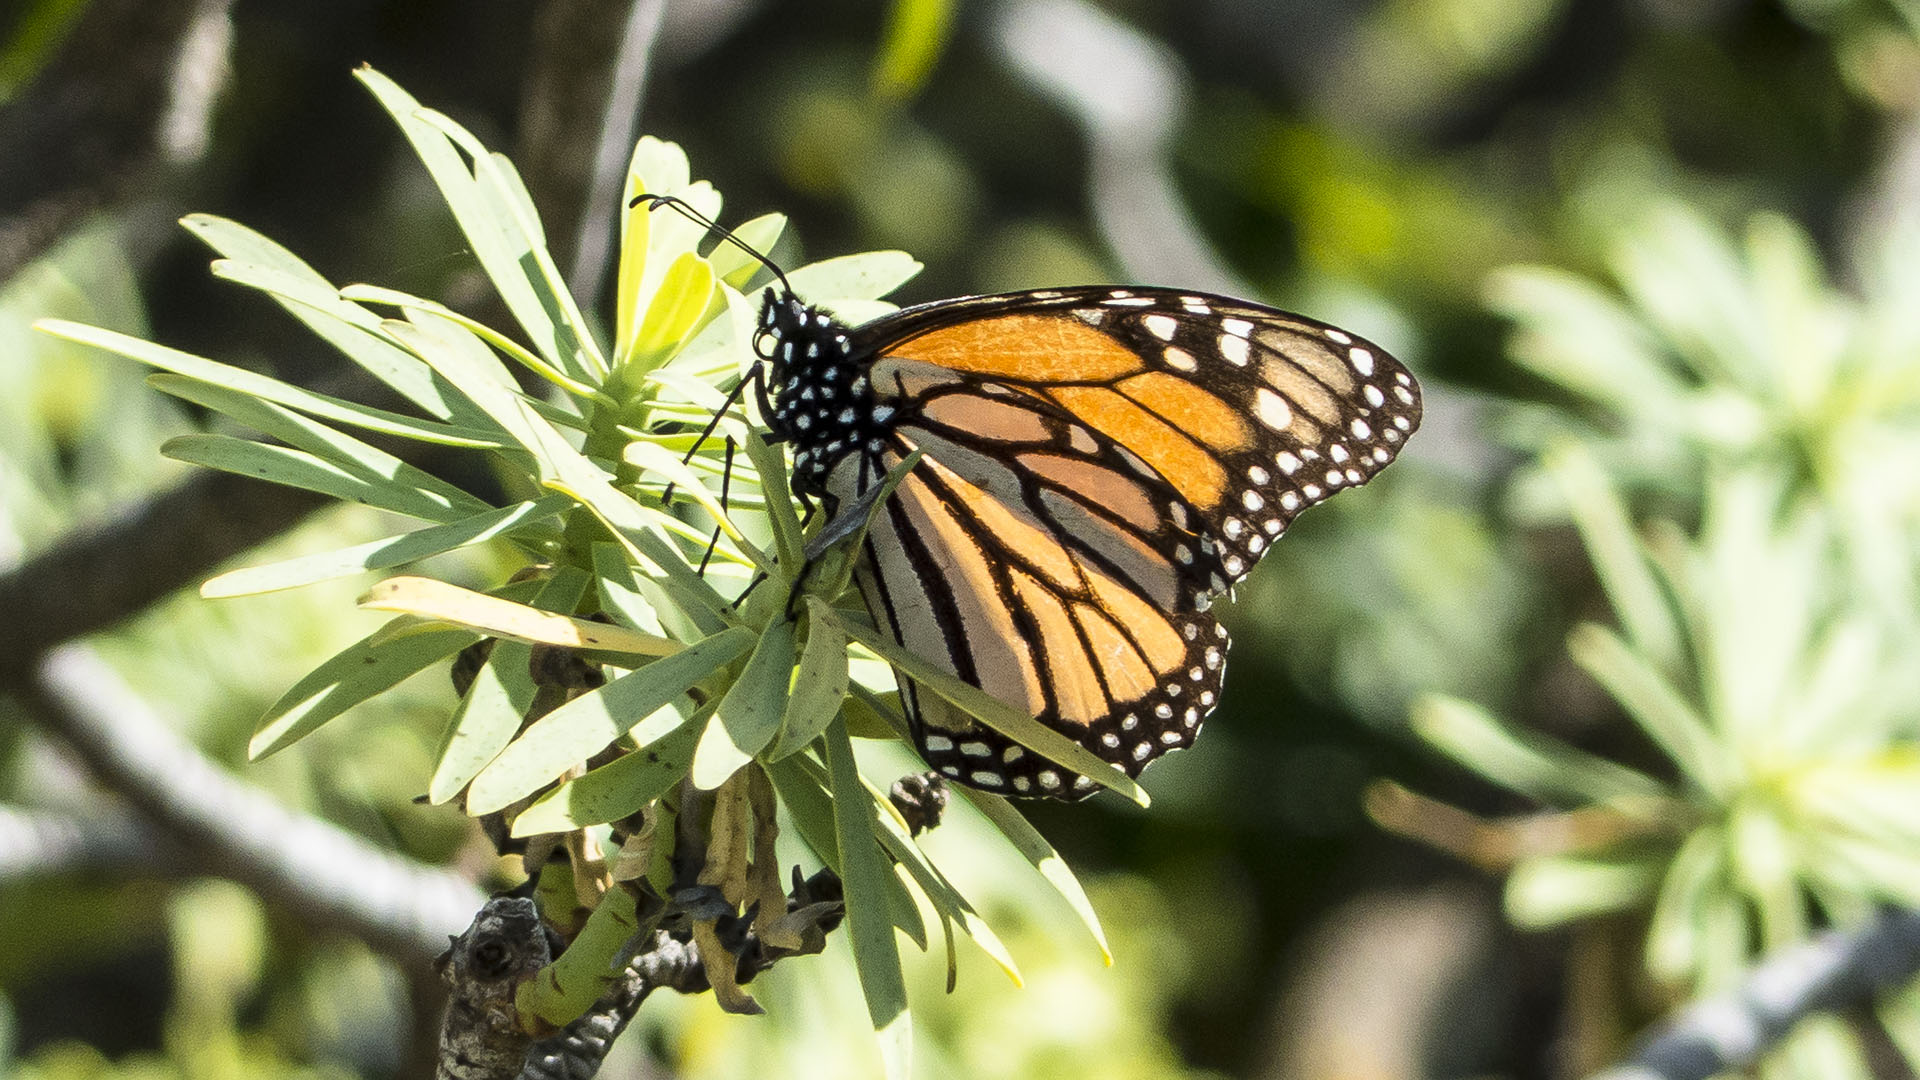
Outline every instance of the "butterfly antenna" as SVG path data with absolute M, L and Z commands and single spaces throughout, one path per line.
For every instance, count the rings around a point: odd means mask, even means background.
M 792 296 L 793 291 L 783 271 L 767 256 L 741 239 L 735 234 L 699 212 L 683 199 L 675 196 L 643 193 L 634 197 L 629 204 L 630 208 L 646 201 L 650 211 L 663 206 L 669 207 L 709 230 L 725 241 L 731 243 L 766 267 L 780 283 L 783 292 Z

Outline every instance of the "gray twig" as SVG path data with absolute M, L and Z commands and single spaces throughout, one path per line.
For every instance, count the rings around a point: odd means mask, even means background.
M 1096 222 L 1125 274 L 1137 281 L 1177 281 L 1195 289 L 1238 296 L 1254 292 L 1217 257 L 1180 199 L 1169 166 L 1171 141 L 1189 101 L 1189 78 L 1170 49 L 1079 0 L 1011 0 L 995 10 L 991 35 L 1002 56 L 1017 72 L 1081 123 L 1088 137 L 1092 158 L 1090 198 Z
M 582 307 L 593 311 L 599 304 L 613 246 L 616 216 L 624 209 L 618 203 L 622 193 L 626 169 L 637 132 L 653 48 L 659 36 L 666 4 L 663 0 L 635 0 L 626 20 L 594 153 L 593 169 L 579 223 L 570 280 Z
M 1694 1003 L 1640 1045 L 1626 1060 L 1597 1075 L 1593 1080 L 1699 1080 L 1750 1065 L 1811 1013 L 1841 1010 L 1870 1003 L 1876 995 L 1910 981 L 1920 969 L 1920 911 L 1887 911 L 1872 923 L 1847 931 L 1830 931 L 1774 955 L 1755 967 L 1735 993 Z
M 437 954 L 483 900 L 483 894 L 463 878 L 388 853 L 320 820 L 292 813 L 261 791 L 234 780 L 183 740 L 90 649 L 74 644 L 49 652 L 34 679 L 10 688 L 43 726 L 63 738 L 98 778 L 126 798 L 153 824 L 214 860 L 222 874 L 304 914 L 422 963 Z

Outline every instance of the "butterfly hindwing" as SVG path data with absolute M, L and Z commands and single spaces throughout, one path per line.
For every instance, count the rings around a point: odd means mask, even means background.
M 1225 631 L 1197 605 L 1214 570 L 1195 572 L 1177 553 L 1193 560 L 1197 539 L 1172 525 L 1165 508 L 1179 496 L 1137 459 L 1044 400 L 1002 387 L 982 386 L 947 374 L 945 387 L 918 386 L 921 395 L 896 427 L 883 467 L 920 448 L 926 455 L 883 507 L 870 533 L 859 585 L 876 622 L 909 650 L 1041 720 L 1132 775 L 1163 753 L 1188 745 L 1217 698 L 1226 648 Z M 903 697 L 923 752 L 934 769 L 977 786 L 1010 794 L 1080 796 L 1092 789 L 1090 782 L 982 726 L 940 698 L 903 680 Z M 843 500 L 873 478 L 845 460 L 828 486 Z M 875 382 L 886 385 L 886 363 L 875 365 Z

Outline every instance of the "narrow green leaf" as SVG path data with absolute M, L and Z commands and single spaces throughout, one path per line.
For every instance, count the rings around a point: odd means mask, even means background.
M 457 323 L 422 310 L 408 310 L 408 321 L 388 319 L 383 325 L 384 331 L 434 368 L 441 375 L 457 385 L 525 452 L 539 462 L 540 435 L 531 429 L 535 426 L 548 427 L 548 422 L 538 417 L 503 363 L 483 342 Z
M 429 801 L 436 805 L 452 800 L 509 743 L 521 727 L 538 691 L 531 672 L 532 646 L 518 641 L 497 638 L 488 658 L 450 718 L 437 753 L 435 769 L 428 786 Z M 587 574 L 575 568 L 559 567 L 541 587 L 530 603 L 546 611 L 569 612 L 577 608 L 588 584 Z
M 906 1076 L 910 1034 L 908 1004 L 893 923 L 887 917 L 887 880 L 896 874 L 876 841 L 877 831 L 883 829 L 861 781 L 849 739 L 843 727 L 835 724 L 825 734 L 826 760 L 834 794 L 835 833 L 841 857 L 841 874 L 845 892 L 846 922 L 860 980 L 890 1077 Z
M 346 548 L 228 572 L 203 583 L 201 590 L 202 597 L 215 598 L 254 594 L 295 587 L 352 574 L 395 567 L 493 539 L 527 525 L 553 517 L 572 506 L 571 501 L 557 494 L 491 511 L 445 525 L 438 525 Z
M 468 811 L 476 815 L 497 810 L 551 782 L 568 768 L 591 757 L 633 727 L 638 718 L 650 718 L 753 645 L 755 636 L 746 628 L 733 628 L 712 636 L 618 678 L 598 689 L 581 695 L 533 723 L 475 778 L 469 790 Z
M 842 873 L 832 796 L 825 768 L 808 756 L 797 755 L 767 766 L 766 770 L 801 839 L 835 873 Z M 900 878 L 896 875 L 886 878 L 888 913 L 892 923 L 922 950 L 927 948 L 927 932 L 919 907 Z
M 172 373 L 157 372 L 148 376 L 147 383 L 166 393 L 214 410 L 277 440 L 329 462 L 372 483 L 392 482 L 418 490 L 447 504 L 450 520 L 492 509 L 485 501 L 368 443 L 306 415 L 229 388 Z
M 303 413 L 381 433 L 441 445 L 493 449 L 503 445 L 497 433 L 416 419 L 305 390 L 267 376 L 112 331 L 62 320 L 42 320 L 34 326 L 45 333 L 112 352 L 132 360 L 275 403 Z
M 914 841 L 897 817 L 897 812 L 881 793 L 870 785 L 865 785 L 879 812 L 875 817 L 881 826 L 878 836 L 883 846 L 897 864 L 906 870 L 941 917 L 943 924 L 956 924 L 968 938 L 1004 971 L 1017 987 L 1025 984 L 1010 952 L 974 907 Z
M 715 275 L 710 264 L 696 253 L 688 251 L 670 264 L 644 315 L 635 328 L 635 338 L 616 359 L 618 366 L 635 365 L 643 371 L 656 366 L 689 339 L 700 326 L 704 315 L 713 306 Z
M 783 455 L 767 443 L 759 431 L 749 426 L 746 432 L 744 445 L 763 492 L 769 525 L 774 536 L 778 570 L 782 579 L 789 579 L 803 563 L 804 540 L 799 522 L 788 494 L 789 484 Z
M 534 230 L 528 228 L 514 185 L 500 180 L 502 168 L 475 139 L 446 117 L 424 107 L 391 80 L 365 66 L 355 73 L 390 113 L 423 162 L 496 289 L 542 355 L 557 368 L 584 382 L 594 382 L 604 371 L 604 362 L 595 354 L 570 297 L 552 286 L 558 275 L 550 272 L 551 260 Z
M 500 596 L 482 593 L 434 579 L 414 576 L 396 576 L 374 584 L 358 602 L 365 608 L 407 614 L 472 630 L 487 635 L 598 653 L 617 654 L 623 659 L 673 655 L 684 647 L 680 642 L 650 635 L 624 627 L 544 610 Z
M 500 350 L 530 370 L 571 394 L 582 399 L 597 398 L 609 401 L 592 386 L 570 376 L 515 341 L 484 323 L 439 303 L 397 290 L 369 285 L 351 285 L 339 292 L 343 299 L 360 300 L 429 313 L 457 324 L 496 349 Z M 376 318 L 375 329 L 380 329 Z
M 776 743 L 766 757 L 776 761 L 809 746 L 840 712 L 849 688 L 847 653 L 848 638 L 836 618 L 816 612 L 809 618 L 807 638 L 802 649 Z M 828 606 L 816 597 L 808 596 L 809 609 Z
M 511 835 L 519 837 L 558 832 L 618 820 L 637 812 L 670 790 L 689 772 L 695 745 L 705 726 L 705 718 L 697 715 L 668 734 L 564 784 L 539 799 L 515 819 Z
M 1569 635 L 1569 651 L 1576 662 L 1606 688 L 1637 723 L 1705 792 L 1724 794 L 1733 780 L 1727 773 L 1731 766 L 1706 723 L 1678 691 L 1613 632 L 1595 624 L 1581 624 Z
M 1653 909 L 1645 941 L 1645 962 L 1649 973 L 1666 982 L 1681 982 L 1696 972 L 1709 948 L 1703 936 L 1713 896 L 1728 893 L 1725 834 L 1718 826 L 1709 825 L 1695 829 L 1671 857 Z
M 1677 614 L 1664 594 L 1632 528 L 1625 507 L 1591 454 L 1571 443 L 1552 452 L 1545 462 L 1566 498 L 1589 555 L 1630 642 L 1664 672 L 1677 675 L 1683 668 L 1684 654 Z
M 1523 860 L 1509 876 L 1504 896 L 1506 916 L 1522 929 L 1546 929 L 1582 918 L 1638 907 L 1653 895 L 1660 879 L 1661 866 L 1651 859 L 1601 859 L 1567 856 L 1549 856 Z
M 363 474 L 354 474 L 306 452 L 224 435 L 183 435 L 169 440 L 160 447 L 163 455 L 189 463 L 325 494 L 343 501 L 363 504 L 431 521 L 444 522 L 459 520 L 470 508 L 450 506 L 445 498 L 395 481 L 370 480 Z
M 1113 964 L 1113 956 L 1096 913 L 1089 899 L 1065 860 L 1007 799 L 960 784 L 956 789 L 981 812 L 1060 895 L 1089 931 L 1108 966 Z
M 789 271 L 788 279 L 795 293 L 812 303 L 826 303 L 842 299 L 869 300 L 883 297 L 917 274 L 923 265 L 903 251 L 888 250 L 867 252 L 830 258 Z
M 478 636 L 463 630 L 436 630 L 389 637 L 393 622 L 385 628 L 338 653 L 299 681 L 267 710 L 249 743 L 249 759 L 257 760 L 288 746 L 348 709 L 391 688 L 402 681 L 478 640 Z
M 226 258 L 215 264 L 215 275 L 267 292 L 287 311 L 353 361 L 427 413 L 441 420 L 471 424 L 475 418 L 470 404 L 415 357 L 410 356 L 379 333 L 379 315 L 341 296 L 332 284 L 284 247 L 240 224 L 210 215 L 194 214 L 181 220 L 188 231 Z
M 1143 807 L 1149 805 L 1151 799 L 1131 778 L 1068 738 L 1021 710 L 996 699 L 984 691 L 934 667 L 931 663 L 905 650 L 874 629 L 840 621 L 849 637 L 869 649 L 924 689 L 939 695 L 988 727 L 1069 770 L 1088 776 L 1097 785 L 1112 788 Z
M 662 623 L 658 603 L 646 594 L 651 583 L 637 578 L 622 546 L 612 542 L 597 542 L 592 545 L 592 559 L 601 610 L 632 628 L 651 634 L 666 636 L 668 632 Z M 678 638 L 693 638 L 699 634 L 674 634 Z
M 1538 734 L 1512 728 L 1475 704 L 1442 695 L 1427 695 L 1417 702 L 1410 717 L 1415 732 L 1463 766 L 1514 791 L 1550 805 L 1596 803 L 1621 805 L 1624 809 L 1653 799 L 1665 803 L 1666 788 L 1646 775 Z
M 722 698 L 716 716 L 735 748 L 748 758 L 758 755 L 777 735 L 788 698 L 788 687 L 794 663 L 794 622 L 779 618 L 762 633 L 752 655 L 740 675 Z M 693 779 L 696 785 L 706 788 L 724 781 L 727 776 L 702 775 L 697 768 Z

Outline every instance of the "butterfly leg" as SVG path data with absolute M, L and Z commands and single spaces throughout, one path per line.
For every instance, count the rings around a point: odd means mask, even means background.
M 720 496 L 720 506 L 723 514 L 727 512 L 730 493 L 730 483 L 736 444 L 730 434 L 726 437 L 725 450 L 725 462 L 722 475 L 722 488 Z M 703 577 L 716 549 L 722 530 L 720 526 L 716 525 L 696 572 Z

